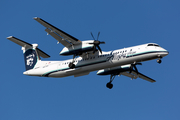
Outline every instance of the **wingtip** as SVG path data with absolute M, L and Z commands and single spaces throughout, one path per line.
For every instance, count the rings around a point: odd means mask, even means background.
M 39 17 L 35 17 L 32 19 L 36 20 L 40 18 Z
M 9 36 L 9 37 L 6 38 L 8 39 L 13 38 L 13 36 Z

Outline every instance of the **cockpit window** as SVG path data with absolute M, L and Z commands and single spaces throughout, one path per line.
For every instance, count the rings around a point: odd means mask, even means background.
M 159 45 L 155 44 L 153 45 L 159 47 L 161 47 Z
M 146 46 L 153 46 L 160 47 L 158 44 L 149 44 Z
M 149 44 L 146 46 L 155 46 L 153 44 Z

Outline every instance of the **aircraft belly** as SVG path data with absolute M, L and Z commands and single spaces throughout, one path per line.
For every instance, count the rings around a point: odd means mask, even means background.
M 57 78 L 66 77 L 67 75 L 68 74 L 64 71 L 57 71 L 59 72 L 55 72 L 48 75 L 48 77 L 52 77 Z

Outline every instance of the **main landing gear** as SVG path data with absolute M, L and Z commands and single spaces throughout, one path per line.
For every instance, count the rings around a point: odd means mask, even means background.
M 75 64 L 74 63 L 77 56 L 78 55 L 73 55 L 73 61 L 69 63 L 69 68 L 73 69 L 74 67 L 75 69 Z
M 72 63 L 74 62 L 70 62 L 69 64 L 69 68 L 71 68 L 71 69 L 75 68 L 75 64 Z
M 110 83 L 109 81 L 106 85 L 107 88 L 112 89 L 113 87 L 112 81 L 113 81 L 116 75 L 112 74 L 111 73 L 110 79 Z

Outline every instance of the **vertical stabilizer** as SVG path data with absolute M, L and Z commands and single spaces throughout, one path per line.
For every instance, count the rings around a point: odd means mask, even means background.
M 33 69 L 37 63 L 40 59 L 38 54 L 36 50 L 37 44 L 34 45 L 36 45 L 33 49 L 34 43 L 33 46 L 29 48 L 27 47 L 22 47 L 23 53 L 24 54 L 25 66 L 26 70 Z

